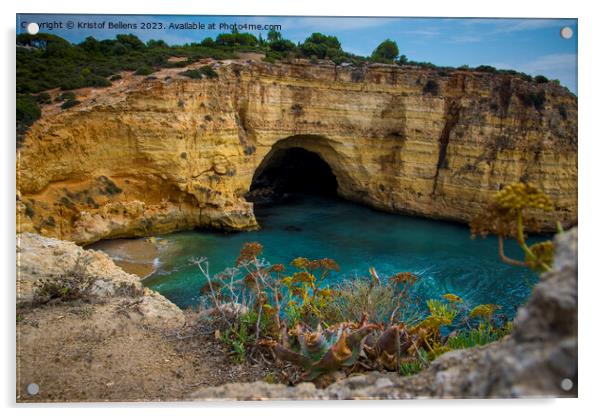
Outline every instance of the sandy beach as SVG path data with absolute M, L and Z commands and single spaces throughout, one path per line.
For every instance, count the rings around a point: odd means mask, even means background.
M 102 251 L 109 255 L 117 265 L 127 272 L 144 278 L 152 274 L 156 268 L 156 260 L 159 256 L 159 252 L 156 241 L 154 237 L 147 238 L 125 239 L 104 240 L 93 244 L 86 248 Z

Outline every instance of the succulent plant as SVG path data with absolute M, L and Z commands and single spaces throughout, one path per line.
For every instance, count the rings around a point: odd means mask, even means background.
M 375 364 L 378 369 L 386 369 L 392 371 L 396 371 L 399 367 L 401 355 L 409 350 L 412 343 L 406 330 L 404 324 L 390 326 L 375 338 L 375 342 L 371 344 L 367 341 L 364 350 L 367 357 Z
M 302 377 L 305 380 L 313 380 L 320 375 L 338 370 L 345 367 L 352 367 L 357 361 L 365 338 L 374 330 L 379 327 L 362 320 L 359 324 L 343 323 L 323 330 L 320 326 L 314 331 L 300 324 L 288 335 L 292 335 L 296 338 L 298 345 L 298 351 L 292 348 L 288 336 L 283 338 L 283 342 L 279 343 L 271 340 L 263 341 L 262 344 L 271 347 L 278 358 L 303 368 L 305 372 Z

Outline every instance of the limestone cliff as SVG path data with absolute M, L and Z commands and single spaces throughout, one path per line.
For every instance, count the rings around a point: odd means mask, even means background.
M 257 227 L 251 203 L 244 200 L 258 167 L 267 163 L 276 148 L 299 147 L 315 152 L 328 163 L 336 176 L 340 195 L 387 211 L 466 221 L 483 207 L 502 185 L 521 180 L 537 185 L 554 200 L 555 209 L 541 218 L 545 228 L 552 228 L 557 218 L 567 226 L 577 222 L 577 98 L 556 83 L 533 84 L 514 76 L 458 70 L 442 71 L 387 65 L 357 67 L 303 62 L 272 64 L 257 62 L 227 61 L 213 64 L 219 78 L 194 80 L 178 75 L 179 70 L 164 69 L 147 78 L 128 74 L 107 89 L 77 91 L 81 105 L 60 112 L 56 103 L 45 108 L 43 117 L 31 128 L 18 152 L 18 183 L 17 206 L 19 231 L 31 231 L 83 243 L 120 236 L 139 236 L 201 226 L 239 230 Z

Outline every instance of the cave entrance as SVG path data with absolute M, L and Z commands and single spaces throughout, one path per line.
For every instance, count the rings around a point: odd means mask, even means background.
M 291 147 L 280 149 L 274 149 L 264 160 L 257 170 L 253 178 L 250 191 L 247 195 L 248 200 L 258 205 L 266 205 L 285 201 L 298 194 L 308 194 L 324 196 L 336 196 L 338 187 L 337 180 L 331 168 L 318 154 L 299 147 Z

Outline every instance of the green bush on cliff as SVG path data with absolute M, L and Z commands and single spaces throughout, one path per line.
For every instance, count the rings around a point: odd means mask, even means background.
M 215 41 L 215 45 L 228 46 L 232 47 L 243 46 L 256 46 L 258 43 L 258 39 L 253 35 L 249 33 L 240 33 L 236 32 L 230 33 L 224 33 L 217 35 Z
M 101 87 L 110 85 L 108 78 L 120 71 L 137 71 L 137 75 L 150 75 L 150 68 L 181 67 L 203 58 L 227 59 L 236 57 L 238 51 L 252 51 L 265 53 L 268 61 L 301 57 L 313 59 L 330 59 L 337 63 L 349 62 L 356 65 L 365 62 L 394 62 L 399 53 L 396 43 L 389 39 L 380 43 L 369 58 L 345 52 L 336 37 L 315 32 L 298 45 L 282 36 L 280 32 L 270 31 L 265 42 L 249 33 L 223 33 L 214 38 L 205 38 L 202 42 L 171 46 L 160 40 L 149 40 L 146 44 L 133 34 L 119 34 L 113 39 L 97 40 L 90 36 L 78 44 L 72 44 L 57 36 L 43 33 L 35 35 L 21 34 L 17 36 L 17 93 L 36 93 L 58 87 L 65 90 L 87 87 Z M 490 66 L 479 66 L 475 71 L 517 75 L 531 81 L 531 76 L 510 70 L 499 70 Z M 431 63 L 410 61 L 402 54 L 396 63 L 413 65 L 429 69 L 440 68 Z M 171 63 L 170 57 L 183 57 L 188 59 Z M 535 82 L 545 82 L 546 77 L 537 76 Z
M 17 146 L 19 146 L 23 140 L 23 136 L 27 130 L 41 115 L 41 111 L 38 102 L 34 96 L 27 94 L 18 94 L 16 102 L 16 117 L 17 139 Z
M 337 57 L 343 53 L 339 40 L 334 36 L 330 36 L 319 33 L 314 33 L 306 39 L 303 44 L 300 45 L 300 50 L 303 56 L 308 57 L 314 56 L 321 59 Z
M 148 66 L 143 66 L 139 68 L 134 72 L 134 75 L 140 75 L 145 76 L 149 75 L 154 72 L 154 69 L 152 67 Z
M 49 94 L 44 92 L 45 93 L 41 93 L 36 96 L 35 97 L 36 102 L 37 102 L 40 104 L 47 104 L 51 103 L 51 98 Z
M 71 100 L 75 100 L 76 98 L 76 94 L 70 91 L 68 91 L 58 95 L 55 99 L 56 102 L 66 101 Z
M 387 63 L 393 63 L 399 54 L 399 50 L 396 42 L 389 39 L 387 39 L 377 46 L 377 48 L 372 52 L 371 56 L 371 60 L 376 62 Z
M 181 75 L 194 79 L 201 79 L 205 77 L 212 79 L 218 78 L 217 72 L 210 66 L 207 65 L 197 69 L 192 69 L 180 72 L 180 76 Z
M 292 41 L 284 39 L 279 39 L 269 43 L 269 48 L 271 51 L 280 52 L 292 52 L 296 50 L 296 46 Z
M 211 79 L 218 78 L 218 74 L 217 73 L 211 66 L 207 65 L 203 66 L 199 69 L 201 73 Z
M 396 61 L 399 51 L 394 41 L 387 39 L 376 48 L 370 57 L 360 56 L 344 51 L 337 37 L 320 33 L 312 33 L 303 43 L 297 44 L 285 38 L 277 31 L 270 31 L 265 41 L 249 33 L 221 33 L 215 38 L 206 38 L 198 43 L 194 42 L 181 45 L 169 45 L 161 40 L 149 40 L 146 44 L 132 34 L 119 34 L 113 39 L 98 40 L 90 36 L 78 44 L 73 44 L 55 35 L 42 33 L 36 35 L 22 34 L 17 36 L 16 66 L 17 94 L 35 94 L 55 88 L 70 90 L 88 87 L 106 87 L 111 85 L 111 80 L 120 79 L 118 73 L 122 71 L 135 71 L 135 75 L 148 76 L 156 69 L 184 67 L 201 59 L 212 58 L 218 60 L 237 58 L 239 52 L 256 52 L 265 54 L 265 62 L 291 61 L 297 58 L 305 58 L 315 63 L 320 59 L 328 59 L 338 65 L 343 64 L 360 65 L 371 62 L 397 63 L 401 65 L 411 65 L 426 69 L 443 69 L 431 63 L 410 61 L 404 54 Z M 30 103 L 20 102 L 21 119 L 17 121 L 18 133 L 22 136 L 36 110 Z M 529 75 L 510 70 L 499 70 L 489 66 L 479 66 L 476 71 L 515 75 L 529 82 L 533 80 Z M 539 110 L 544 107 L 540 95 L 533 97 L 526 95 L 522 100 L 529 106 L 533 106 Z M 201 70 L 201 75 L 211 78 L 217 77 L 214 72 Z M 536 82 L 541 83 L 545 81 L 545 77 L 538 76 Z M 184 75 L 194 78 L 196 73 L 191 72 Z M 437 94 L 433 88 L 424 93 Z M 173 57 L 185 58 L 185 60 L 169 60 Z
M 68 109 L 80 104 L 80 101 L 73 99 L 71 99 L 66 101 L 61 105 L 61 109 L 66 110 L 64 109 Z

